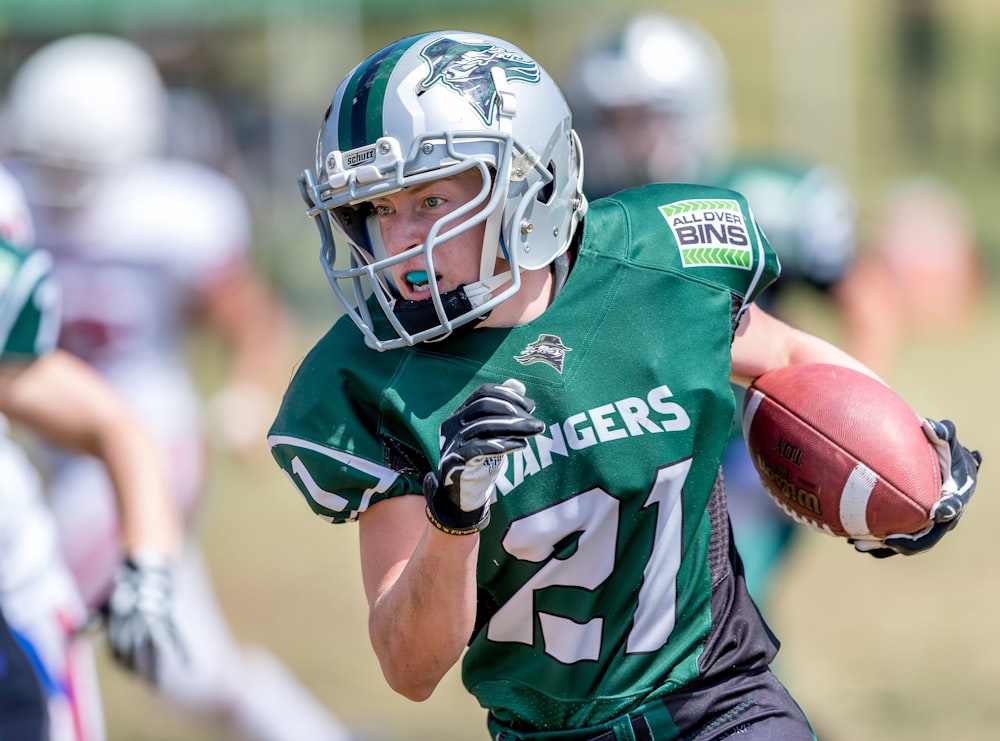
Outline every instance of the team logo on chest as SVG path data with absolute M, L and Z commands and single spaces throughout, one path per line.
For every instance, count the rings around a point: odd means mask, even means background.
M 747 225 L 738 201 L 726 199 L 692 199 L 659 206 L 659 210 L 673 232 L 685 268 L 710 267 L 723 267 L 749 270 L 752 266 L 752 255 Z
M 514 356 L 515 360 L 523 365 L 528 365 L 541 362 L 551 367 L 561 374 L 563 369 L 566 353 L 572 349 L 564 345 L 557 335 L 541 334 L 536 341 L 531 343 L 518 355 Z
M 495 67 L 502 69 L 508 81 L 538 83 L 542 77 L 538 65 L 530 60 L 490 43 L 472 44 L 459 43 L 451 39 L 442 39 L 425 47 L 420 53 L 430 64 L 430 72 L 420 85 L 425 91 L 437 83 L 444 84 L 465 98 L 487 125 L 492 125 L 495 113 L 499 103 L 499 94 L 493 80 L 491 70 Z

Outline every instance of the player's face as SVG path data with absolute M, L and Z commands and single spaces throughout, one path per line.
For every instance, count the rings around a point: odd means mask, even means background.
M 372 205 L 379 222 L 383 243 L 389 256 L 394 256 L 423 243 L 431 229 L 438 220 L 470 201 L 480 192 L 482 181 L 478 171 L 470 170 L 454 176 L 412 186 L 386 197 L 373 200 Z M 394 283 L 405 300 L 421 300 L 431 298 L 429 281 L 436 279 L 439 292 L 444 293 L 478 281 L 480 277 L 480 261 L 485 225 L 480 224 L 434 248 L 435 276 L 428 276 L 426 261 L 422 252 L 412 258 L 392 267 L 390 271 Z M 443 231 L 449 230 L 465 220 L 461 219 L 448 223 Z

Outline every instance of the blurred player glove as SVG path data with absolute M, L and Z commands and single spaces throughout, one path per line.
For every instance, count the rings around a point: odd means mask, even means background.
M 526 440 L 544 430 L 544 424 L 531 415 L 536 404 L 525 396 L 526 389 L 520 381 L 511 378 L 502 384 L 483 384 L 440 426 L 442 453 L 439 467 L 425 476 L 423 483 L 428 518 L 435 527 L 449 534 L 464 535 L 477 532 L 488 525 L 490 496 L 505 455 L 526 446 Z
M 889 536 L 882 541 L 871 541 L 859 540 L 851 541 L 858 550 L 879 558 L 900 554 L 913 555 L 927 550 L 932 547 L 949 531 L 954 528 L 964 511 L 976 488 L 978 470 L 981 463 L 981 456 L 978 450 L 969 451 L 958 442 L 954 423 L 949 420 L 937 421 L 925 419 L 923 425 L 924 433 L 935 449 L 942 470 L 942 497 L 931 510 L 932 522 L 924 529 L 914 534 Z
M 175 651 L 186 657 L 172 617 L 172 578 L 168 559 L 160 553 L 140 549 L 119 567 L 111 594 L 103 609 L 107 620 L 107 635 L 114 659 L 130 671 L 141 676 L 154 685 L 158 683 L 161 660 L 166 651 Z

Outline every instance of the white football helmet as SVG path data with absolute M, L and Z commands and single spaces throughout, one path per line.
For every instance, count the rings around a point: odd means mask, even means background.
M 81 189 L 83 176 L 96 177 L 158 152 L 163 143 L 166 106 L 166 92 L 154 62 L 143 49 L 122 38 L 97 34 L 78 34 L 58 39 L 40 48 L 19 67 L 11 82 L 6 114 L 7 144 L 15 158 L 23 159 L 32 167 L 61 171 L 68 178 L 60 188 L 45 187 L 42 195 L 27 178 L 24 183 L 32 196 L 69 197 Z
M 565 88 L 588 159 L 588 195 L 603 196 L 625 188 L 650 182 L 709 182 L 728 157 L 731 144 L 731 126 L 728 67 L 718 44 L 705 30 L 689 21 L 668 15 L 649 13 L 633 16 L 623 24 L 597 33 L 584 44 L 571 68 Z
M 332 288 L 371 348 L 385 350 L 446 337 L 456 328 L 482 318 L 520 289 L 520 271 L 543 269 L 566 251 L 587 205 L 582 193 L 583 160 L 568 108 L 557 85 L 535 61 L 518 48 L 498 38 L 460 31 L 442 31 L 404 38 L 380 50 L 358 65 L 339 85 L 318 136 L 315 171 L 305 170 L 299 186 L 321 233 L 321 259 Z M 469 170 L 478 170 L 484 182 L 480 193 L 469 203 L 436 222 L 423 244 L 388 258 L 368 202 L 416 184 Z M 435 247 L 482 223 L 486 223 L 479 281 L 443 295 L 431 279 L 431 299 L 417 302 L 403 301 L 390 280 L 388 268 L 422 253 L 432 273 Z M 336 240 L 346 241 L 350 259 L 337 261 Z M 495 274 L 497 256 L 505 259 L 510 269 Z M 453 224 L 473 211 L 476 215 L 457 226 Z

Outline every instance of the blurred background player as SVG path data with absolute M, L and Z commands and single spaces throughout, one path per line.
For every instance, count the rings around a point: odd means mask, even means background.
M 589 36 L 570 65 L 572 72 L 564 84 L 574 123 L 586 149 L 587 165 L 584 179 L 588 198 L 599 198 L 629 187 L 652 182 L 712 183 L 729 163 L 733 136 L 727 63 L 715 40 L 701 27 L 683 18 L 646 12 Z
M 156 437 L 167 460 L 174 498 L 186 517 L 189 533 L 208 487 L 205 413 L 185 348 L 192 331 L 215 333 L 227 349 L 228 371 L 214 411 L 213 442 L 253 455 L 265 449 L 264 432 L 293 359 L 294 339 L 290 314 L 252 267 L 250 214 L 244 195 L 226 176 L 197 162 L 162 156 L 167 114 L 163 85 L 153 59 L 137 45 L 113 36 L 81 34 L 52 41 L 29 57 L 12 76 L 6 110 L 6 129 L 11 166 L 25 188 L 37 228 L 37 245 L 51 251 L 64 296 L 61 346 L 92 364 L 116 386 Z M 197 545 L 189 537 L 176 573 L 177 621 L 188 642 L 189 662 L 166 667 L 160 687 L 165 695 L 185 709 L 212 716 L 252 739 L 346 739 L 347 732 L 269 651 L 238 645 L 222 614 Z M 112 537 L 118 527 L 106 475 L 91 459 L 49 452 L 47 472 L 63 550 L 87 604 L 94 607 L 105 599 L 120 555 Z
M 904 178 L 889 184 L 876 202 L 870 228 L 866 232 L 870 260 L 864 262 L 865 276 L 858 275 L 845 290 L 858 292 L 887 291 L 893 297 L 884 307 L 893 314 L 880 320 L 896 331 L 881 333 L 884 341 L 878 346 L 863 351 L 875 359 L 880 352 L 885 357 L 876 361 L 890 371 L 899 349 L 909 337 L 939 342 L 952 340 L 967 330 L 981 306 L 986 269 L 982 259 L 980 238 L 965 199 L 950 183 L 936 176 L 923 175 Z M 870 313 L 854 321 L 880 321 Z
M 46 692 L 21 638 L 14 633 L 3 614 L 4 597 L 0 593 L 0 737 L 44 741 L 50 737 L 49 718 Z M 26 245 L 34 238 L 30 218 L 20 185 L 4 168 L 0 167 L 0 242 Z M 7 467 L 2 457 L 7 445 L 0 445 L 0 467 Z M 7 538 L 0 533 L 0 550 Z
M 770 311 L 794 322 L 787 299 L 792 291 L 803 288 L 819 293 L 841 322 L 844 332 L 843 345 L 881 375 L 887 371 L 881 352 L 877 358 L 860 354 L 867 349 L 883 347 L 882 334 L 894 332 L 892 311 L 883 311 L 891 301 L 884 293 L 871 295 L 847 290 L 857 264 L 858 241 L 855 205 L 847 184 L 834 168 L 789 158 L 775 157 L 737 160 L 719 179 L 720 184 L 744 193 L 781 261 L 782 275 L 761 298 L 760 304 Z M 746 570 L 748 587 L 761 608 L 767 610 L 781 566 L 795 542 L 806 531 L 781 512 L 765 494 L 738 425 L 722 462 L 734 533 Z M 870 314 L 885 317 L 882 323 L 855 322 L 855 318 Z M 743 389 L 734 387 L 738 402 L 738 409 L 742 409 Z
M 782 298 L 791 288 L 807 285 L 822 292 L 841 316 L 855 316 L 879 310 L 859 303 L 884 300 L 880 296 L 845 290 L 857 258 L 855 202 L 842 175 L 833 167 L 775 153 L 756 157 L 734 157 L 728 64 L 715 39 L 702 28 L 682 17 L 651 13 L 631 17 L 619 26 L 596 33 L 582 46 L 565 87 L 587 158 L 584 184 L 589 198 L 601 197 L 622 189 L 654 181 L 709 183 L 743 192 L 781 262 L 782 275 L 757 302 L 782 317 Z M 723 465 L 731 517 L 737 545 L 744 562 L 748 587 L 757 604 L 765 611 L 781 563 L 802 530 L 770 501 L 750 460 L 738 420 Z M 860 336 L 865 332 L 890 330 L 877 324 L 851 323 L 844 329 L 858 333 L 844 339 L 849 352 L 880 344 Z M 879 372 L 883 370 L 857 351 L 855 355 Z M 734 386 L 738 404 L 741 410 L 741 388 Z M 847 299 L 860 302 L 848 308 Z
M 92 622 L 59 548 L 55 523 L 45 499 L 41 477 L 22 448 L 8 432 L 8 418 L 17 428 L 34 431 L 53 443 L 92 456 L 114 481 L 115 505 L 122 519 L 121 542 L 125 560 L 118 565 L 110 598 L 102 608 L 113 655 L 121 664 L 156 684 L 162 664 L 183 657 L 183 642 L 173 626 L 170 566 L 180 551 L 181 524 L 170 497 L 164 463 L 155 443 L 109 384 L 82 361 L 55 347 L 59 326 L 59 291 L 51 276 L 51 256 L 31 247 L 31 222 L 18 183 L 0 167 L 0 431 L 0 602 L 4 618 L 0 646 L 0 738 L 54 741 L 98 741 L 104 737 L 102 707 L 91 645 L 77 634 Z

